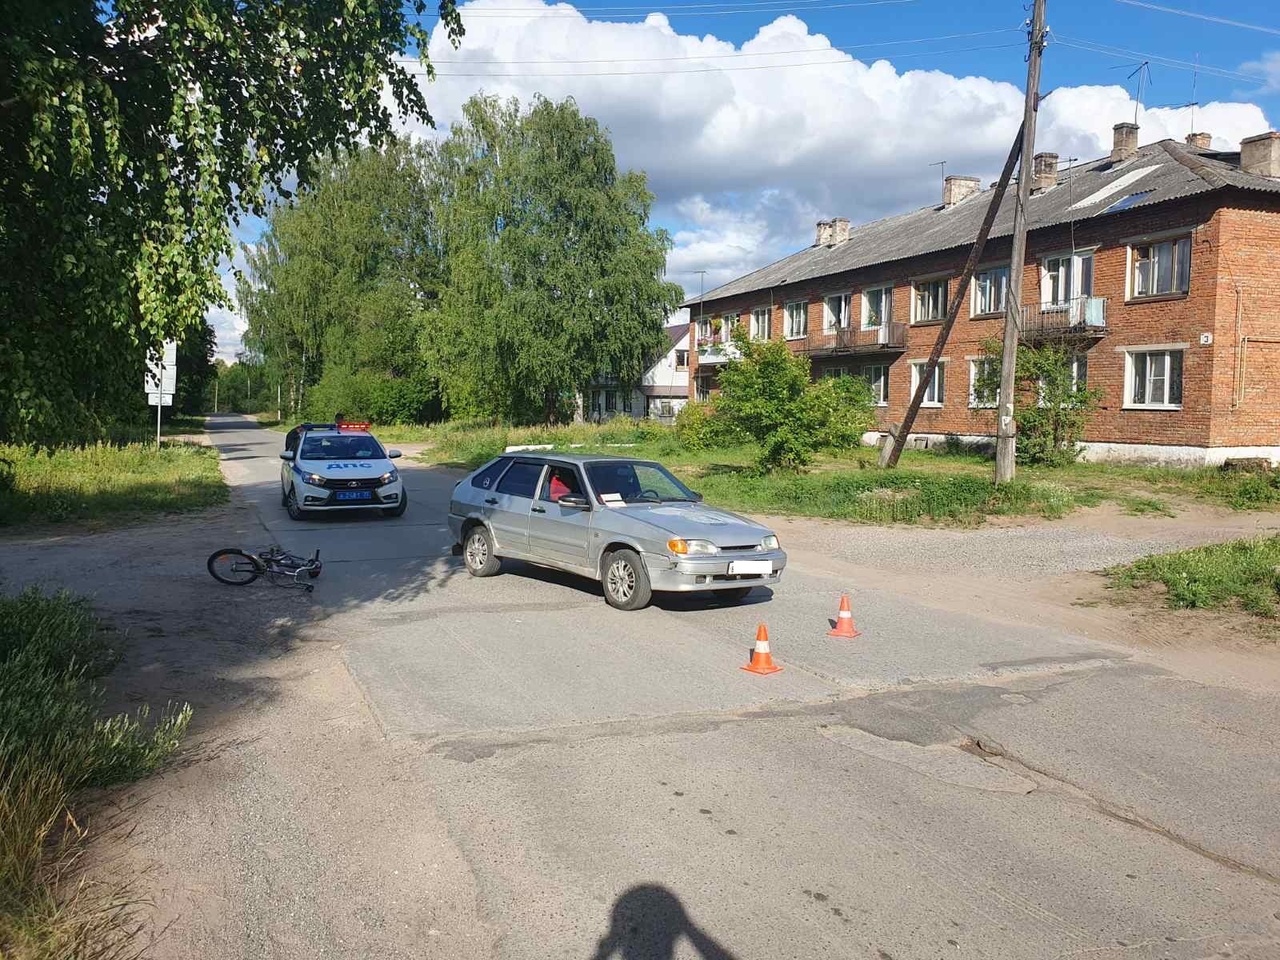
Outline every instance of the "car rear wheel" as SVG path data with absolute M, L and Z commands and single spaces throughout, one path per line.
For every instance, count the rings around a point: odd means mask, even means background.
M 464 563 L 471 576 L 484 577 L 492 576 L 499 572 L 501 560 L 495 555 L 493 540 L 487 528 L 477 523 L 464 535 L 463 550 Z
M 641 609 L 650 603 L 652 592 L 646 567 L 638 554 L 631 549 L 621 549 L 611 553 L 605 558 L 602 581 L 606 600 L 610 605 L 618 609 L 630 611 Z
M 307 516 L 307 512 L 302 509 L 299 504 L 297 498 L 296 488 L 291 486 L 285 500 L 286 508 L 291 519 L 297 521 L 305 520 Z

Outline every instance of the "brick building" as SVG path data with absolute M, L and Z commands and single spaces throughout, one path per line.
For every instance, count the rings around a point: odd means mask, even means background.
M 1057 340 L 1071 346 L 1077 380 L 1101 391 L 1102 399 L 1085 432 L 1086 459 L 1132 459 L 1188 464 L 1219 463 L 1228 457 L 1263 456 L 1280 461 L 1280 132 L 1245 139 L 1237 152 L 1212 150 L 1207 133 L 1140 146 L 1136 124 L 1117 124 L 1111 156 L 1061 170 L 1056 154 L 1035 156 L 1021 327 L 1025 344 Z M 716 390 L 717 369 L 734 354 L 726 334 L 738 323 L 753 337 L 780 338 L 811 358 L 814 375 L 863 375 L 873 384 L 880 428 L 901 421 L 991 197 L 975 178 L 947 176 L 942 204 L 851 228 L 845 218 L 819 222 L 814 245 L 689 301 L 696 345 L 690 356 L 690 396 L 703 398 Z M 995 436 L 995 404 L 974 387 L 985 344 L 1003 333 L 1015 191 L 1010 188 L 917 420 L 910 445 L 929 445 L 951 434 L 972 441 Z

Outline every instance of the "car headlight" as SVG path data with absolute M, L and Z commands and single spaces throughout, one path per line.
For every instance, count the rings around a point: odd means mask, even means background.
M 777 536 L 772 534 L 763 538 L 761 542 L 761 548 L 764 550 L 774 550 L 779 549 L 779 541 Z
M 323 487 L 325 483 L 325 479 L 323 476 L 313 473 L 304 474 L 304 483 L 314 486 L 319 486 Z
M 384 485 L 394 482 L 399 479 L 398 471 L 394 468 L 391 469 L 379 477 L 379 482 Z
M 696 539 L 690 540 L 679 538 L 672 538 L 667 543 L 668 550 L 673 554 L 682 556 L 691 555 L 713 555 L 719 553 L 719 548 L 709 541 Z

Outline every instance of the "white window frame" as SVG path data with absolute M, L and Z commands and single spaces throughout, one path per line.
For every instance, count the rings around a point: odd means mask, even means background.
M 950 284 L 951 278 L 947 276 L 937 276 L 928 278 L 921 278 L 912 282 L 911 324 L 918 324 L 935 323 L 944 321 L 949 308 L 950 296 Z M 922 288 L 926 286 L 933 286 L 939 284 L 943 285 L 943 296 L 941 306 L 941 315 L 936 317 L 929 317 L 921 318 L 920 313 L 920 300 Z
M 786 340 L 799 340 L 807 338 L 808 316 L 808 302 L 801 300 L 787 302 L 784 309 L 786 317 Z M 798 307 L 799 331 L 795 331 L 796 309 Z
M 849 368 L 844 366 L 837 367 L 828 367 L 823 370 L 822 376 L 834 378 L 839 377 L 845 377 L 849 376 Z
M 722 313 L 719 319 L 719 343 L 724 344 L 729 343 L 732 339 L 735 328 L 740 321 L 741 317 L 741 311 L 735 312 L 726 312 Z
M 947 363 L 946 359 L 941 359 L 938 364 L 930 388 L 926 390 L 921 407 L 940 408 L 944 406 L 946 397 L 945 378 Z M 921 372 L 927 364 L 927 360 L 911 361 L 911 393 L 913 397 L 919 386 Z M 934 400 L 929 400 L 929 392 L 934 392 Z
M 1185 401 L 1185 366 L 1188 344 L 1158 344 L 1117 348 L 1125 353 L 1125 371 L 1122 409 L 1175 411 L 1183 409 Z M 1148 357 L 1161 355 L 1164 359 L 1163 376 L 1159 378 L 1163 384 L 1162 401 L 1150 401 L 1151 385 L 1156 378 L 1152 376 L 1150 360 L 1146 361 L 1147 376 L 1146 399 L 1140 402 L 1134 399 L 1136 371 L 1136 359 L 1139 354 Z M 1180 354 L 1178 365 L 1180 402 L 1174 403 L 1168 401 L 1171 391 L 1173 363 L 1171 354 Z
M 890 364 L 867 364 L 862 367 L 860 373 L 870 383 L 875 405 L 879 407 L 887 407 L 889 399 L 889 386 Z M 871 371 L 883 371 L 880 379 L 873 375 Z M 881 386 L 877 391 L 877 384 Z
M 864 289 L 860 297 L 861 305 L 861 329 L 865 331 L 877 330 L 892 322 L 893 304 L 893 284 L 884 284 Z M 880 319 L 879 323 L 874 324 L 870 323 L 871 312 L 869 297 L 875 293 L 885 294 L 881 301 L 882 307 L 887 307 Z
M 695 322 L 695 330 L 697 342 L 700 343 L 708 342 L 711 338 L 714 327 L 714 322 L 712 318 L 704 316 Z
M 689 350 L 684 348 L 679 348 L 674 351 L 673 364 L 676 371 L 684 371 L 688 369 L 689 363 Z M 682 354 L 684 355 L 684 361 L 682 364 L 680 359 Z
M 823 333 L 832 333 L 840 329 L 846 329 L 850 326 L 849 317 L 852 296 L 850 292 L 827 294 L 823 299 Z M 842 311 L 844 323 L 836 324 L 830 309 L 830 302 L 837 299 L 841 300 L 843 305 Z
M 768 307 L 758 307 L 751 310 L 749 332 L 750 339 L 764 341 L 771 339 L 771 328 L 772 310 Z M 763 335 L 759 333 L 758 324 L 763 323 Z
M 996 397 L 989 400 L 979 400 L 976 393 L 976 389 L 980 366 L 988 364 L 995 365 L 998 369 L 999 359 L 992 357 L 982 357 L 969 359 L 969 408 L 974 409 L 995 409 L 998 405 L 998 386 L 996 390 Z
M 1185 297 L 1189 295 L 1193 253 L 1192 234 L 1188 232 L 1170 234 L 1130 241 L 1127 245 L 1126 297 L 1129 301 L 1139 301 L 1170 298 Z M 1173 285 L 1170 290 L 1149 292 L 1138 294 L 1138 248 L 1150 248 L 1154 250 L 1166 244 L 1170 245 L 1173 262 L 1170 268 L 1170 277 Z M 1186 244 L 1186 261 L 1184 265 L 1177 249 L 1182 243 Z M 1180 276 L 1184 269 L 1186 276 Z
M 1088 388 L 1088 354 L 1082 351 L 1074 354 L 1070 360 L 1071 368 L 1072 392 L 1076 393 Z M 1085 375 L 1081 376 L 1081 369 L 1083 365 Z
M 1010 271 L 1010 264 L 994 264 L 980 268 L 975 271 L 971 285 L 971 300 L 970 317 L 991 317 L 1004 315 L 1006 311 L 1009 291 Z M 999 306 L 991 309 L 983 309 L 980 301 L 982 290 L 982 277 L 1002 271 L 1004 275 L 1004 281 L 999 297 Z
M 1040 258 L 1040 301 L 1042 309 L 1067 309 L 1072 300 L 1080 298 L 1093 296 L 1094 274 L 1096 267 L 1094 260 L 1095 248 L 1088 249 L 1064 250 L 1048 253 Z M 1050 295 L 1049 279 L 1051 274 L 1048 268 L 1049 261 L 1069 261 L 1070 270 L 1067 276 L 1066 297 L 1055 300 Z M 1086 260 L 1090 262 L 1087 276 L 1089 290 L 1084 290 L 1086 275 L 1084 265 Z

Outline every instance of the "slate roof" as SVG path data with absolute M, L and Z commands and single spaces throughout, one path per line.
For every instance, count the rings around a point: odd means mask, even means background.
M 690 325 L 688 321 L 684 323 L 666 326 L 665 329 L 670 340 L 669 350 L 675 348 L 688 332 Z
M 1056 187 L 1032 194 L 1028 204 L 1028 228 L 1032 230 L 1111 214 L 1108 208 L 1117 201 L 1138 194 L 1124 209 L 1135 209 L 1226 188 L 1280 193 L 1280 180 L 1246 174 L 1239 169 L 1239 153 L 1203 150 L 1169 139 L 1140 147 L 1132 157 L 1113 163 L 1107 157 L 1060 172 Z M 704 302 L 969 245 L 976 237 L 994 189 L 988 188 L 950 207 L 934 206 L 852 227 L 848 241 L 832 246 L 814 245 L 705 293 L 703 297 L 685 300 L 684 307 Z M 1012 185 L 1004 198 L 990 235 L 992 239 L 1011 235 L 1016 192 Z

